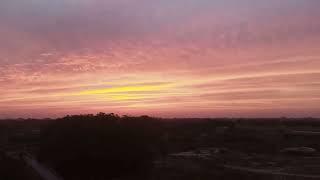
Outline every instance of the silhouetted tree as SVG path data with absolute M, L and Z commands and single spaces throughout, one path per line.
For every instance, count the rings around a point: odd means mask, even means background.
M 69 116 L 52 122 L 43 133 L 42 137 L 42 141 L 39 153 L 39 158 L 50 166 L 56 169 L 61 175 L 67 179 L 85 180 L 92 179 L 111 179 L 121 177 L 127 177 L 141 179 L 146 178 L 150 169 L 152 166 L 155 153 L 155 150 L 159 144 L 159 133 L 153 128 L 154 119 L 147 117 L 143 117 L 135 118 L 126 116 L 122 118 L 114 114 L 100 113 L 96 115 L 91 115 Z

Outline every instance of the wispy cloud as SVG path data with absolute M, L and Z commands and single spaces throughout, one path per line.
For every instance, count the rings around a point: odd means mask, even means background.
M 85 0 L 73 1 L 69 0 L 52 2 L 47 0 L 40 1 L 20 2 L 5 0 L 0 2 L 0 96 L 0 117 L 30 116 L 62 115 L 69 113 L 108 111 L 137 114 L 151 114 L 173 116 L 184 115 L 188 116 L 241 115 L 262 116 L 298 115 L 302 116 L 315 115 L 319 116 L 318 108 L 320 95 L 320 43 L 319 2 L 310 0 L 303 1 L 291 0 L 258 2 L 254 0 L 245 0 L 237 2 L 232 0 L 201 0 L 197 1 L 187 0 L 143 0 L 139 1 L 119 0 Z

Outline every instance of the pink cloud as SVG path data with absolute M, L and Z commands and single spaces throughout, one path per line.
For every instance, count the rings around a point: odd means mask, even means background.
M 47 0 L 24 3 L 4 0 L 0 2 L 0 94 L 0 117 L 11 116 L 44 116 L 37 109 L 52 115 L 61 115 L 70 113 L 103 111 L 107 109 L 117 112 L 137 114 L 154 114 L 176 116 L 194 116 L 235 115 L 278 116 L 292 113 L 296 115 L 319 115 L 315 109 L 319 104 L 320 43 L 319 2 L 310 0 L 303 1 L 293 0 L 259 2 L 252 0 L 237 1 L 207 0 L 194 1 L 190 0 L 144 0 L 140 1 L 124 0 L 98 0 L 62 1 L 52 2 Z M 95 90 L 127 86 L 151 86 L 165 82 L 171 85 L 160 91 L 145 90 L 92 96 L 83 96 L 75 95 L 84 90 Z

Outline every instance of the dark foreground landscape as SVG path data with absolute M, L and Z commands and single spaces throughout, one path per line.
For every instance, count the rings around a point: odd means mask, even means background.
M 56 179 L 75 180 L 129 180 L 133 179 L 160 180 L 242 180 L 304 179 L 320 179 L 320 120 L 311 118 L 297 119 L 282 118 L 276 119 L 162 119 L 145 116 L 139 117 L 118 116 L 114 114 L 100 113 L 96 115 L 87 115 L 69 116 L 59 119 L 44 119 L 40 120 L 30 119 L 6 120 L 0 121 L 0 180 L 38 180 L 45 179 L 52 180 Z

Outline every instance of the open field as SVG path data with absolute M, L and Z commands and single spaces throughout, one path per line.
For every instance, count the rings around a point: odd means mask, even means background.
M 152 145 L 153 158 L 153 167 L 147 175 L 148 179 L 206 179 L 222 177 L 229 180 L 241 175 L 244 179 L 264 178 L 311 179 L 318 179 L 320 175 L 320 135 L 320 122 L 316 119 L 173 119 L 159 119 L 147 117 L 136 117 L 127 122 L 140 131 L 147 133 L 146 129 L 153 129 L 152 131 L 157 133 L 161 147 L 150 142 L 147 146 Z M 53 124 L 58 120 L 11 120 L 12 121 L 0 121 L 1 133 L 1 147 L 3 153 L 19 162 L 23 161 L 24 154 L 28 153 L 35 157 L 41 157 L 44 135 L 49 127 L 53 128 Z M 47 157 L 44 163 L 49 162 L 48 167 L 59 174 L 59 168 L 55 169 L 54 161 Z M 103 121 L 109 121 L 113 118 L 123 121 L 120 117 L 106 114 Z M 104 126 L 108 129 L 112 124 L 105 124 L 101 121 L 96 121 L 94 126 Z M 63 130 L 64 124 L 73 120 L 59 120 Z M 76 133 L 83 133 L 71 129 L 70 124 L 65 130 Z M 29 167 L 30 173 L 35 175 L 36 171 Z M 92 152 L 99 146 L 92 145 Z M 104 154 L 100 154 L 97 158 L 104 158 Z M 141 134 L 141 140 L 148 134 Z M 61 146 L 58 140 L 54 146 Z M 87 160 L 78 159 L 81 164 Z M 75 120 L 73 126 L 78 126 Z M 124 135 L 124 139 L 131 139 Z M 88 121 L 95 122 L 94 118 Z M 74 139 L 75 146 L 78 141 Z M 111 153 L 106 150 L 105 154 Z M 39 178 L 38 175 L 32 178 Z M 55 133 L 65 133 L 58 131 Z M 94 136 L 91 138 L 99 138 Z

